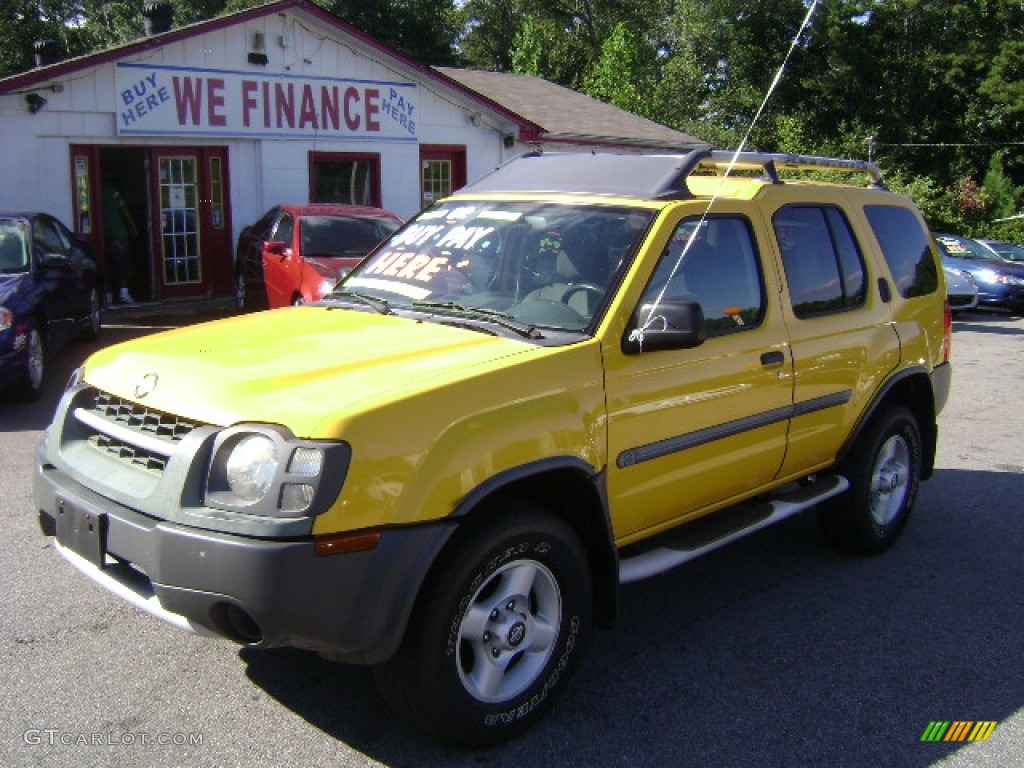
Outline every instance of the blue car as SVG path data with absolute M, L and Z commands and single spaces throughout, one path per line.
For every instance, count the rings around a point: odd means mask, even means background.
M 1007 262 L 977 241 L 960 236 L 936 233 L 934 237 L 942 255 L 943 265 L 969 272 L 978 286 L 978 306 L 1003 308 L 1017 314 L 1024 314 L 1024 265 Z
M 0 390 L 14 390 L 17 395 L 27 399 L 38 397 L 43 388 L 47 362 L 68 340 L 80 335 L 94 337 L 99 333 L 101 282 L 99 266 L 88 245 L 55 218 L 45 213 L 0 211 Z

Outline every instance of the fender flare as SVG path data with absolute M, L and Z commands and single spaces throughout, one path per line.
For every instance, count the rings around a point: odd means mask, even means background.
M 599 627 L 610 628 L 616 623 L 619 608 L 618 551 L 615 543 L 608 502 L 606 469 L 597 470 L 590 464 L 576 456 L 554 456 L 534 461 L 505 470 L 487 479 L 459 500 L 450 516 L 456 523 L 462 523 L 489 498 L 517 485 L 521 488 L 528 485 L 530 481 L 552 473 L 568 471 L 576 474 L 593 488 L 592 503 L 573 505 L 571 509 L 546 502 L 541 496 L 530 499 L 557 514 L 570 525 L 580 538 L 590 558 L 595 599 L 594 621 Z
M 837 454 L 836 465 L 841 464 L 848 456 L 864 431 L 879 411 L 895 398 L 909 407 L 918 418 L 918 424 L 924 446 L 924 457 L 922 469 L 922 479 L 928 479 L 933 473 L 938 430 L 935 406 L 935 396 L 929 370 L 923 366 L 915 365 L 901 369 L 887 379 L 873 396 L 858 418 L 856 424 Z M 918 393 L 916 397 L 899 396 L 893 395 L 896 389 L 905 385 L 915 389 L 921 381 L 927 382 L 926 391 Z

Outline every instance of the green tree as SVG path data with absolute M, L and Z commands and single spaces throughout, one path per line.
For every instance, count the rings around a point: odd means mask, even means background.
M 589 69 L 590 58 L 587 50 L 580 38 L 559 27 L 555 21 L 527 17 L 516 36 L 512 52 L 513 71 L 544 78 L 574 88 L 580 87 L 583 74 Z
M 459 45 L 464 62 L 473 68 L 491 71 L 509 72 L 513 67 L 513 47 L 520 30 L 527 17 L 521 6 L 520 0 L 469 0 L 463 6 L 461 12 L 462 33 Z
M 452 0 L 321 0 L 320 4 L 334 14 L 396 49 L 430 65 L 455 65 L 459 60 L 455 45 L 460 29 L 460 16 Z
M 80 55 L 134 40 L 142 36 L 144 28 L 143 9 L 146 0 L 2 0 L 0 22 L 0 73 L 9 74 L 26 70 L 34 66 L 34 44 L 38 39 L 56 45 L 61 58 Z M 455 43 L 460 27 L 460 18 L 452 0 L 317 0 L 322 7 L 399 50 L 427 64 L 448 65 L 459 63 Z M 174 26 L 178 27 L 263 4 L 263 0 L 169 0 L 174 10 Z
M 1018 214 L 1021 198 L 1021 189 L 1015 186 L 1004 171 L 1003 160 L 1003 153 L 994 153 L 982 182 L 982 187 L 990 202 L 988 210 L 991 219 L 1006 218 Z
M 624 109 L 642 115 L 653 115 L 652 97 L 655 87 L 656 55 L 639 35 L 624 24 L 620 22 L 602 45 L 600 57 L 585 80 L 582 88 L 587 94 Z
M 29 69 L 34 66 L 37 47 L 47 46 L 59 58 L 86 53 L 93 48 L 90 37 L 84 26 L 83 5 L 75 0 L 39 0 L 32 2 L 25 0 L 3 0 L 0 12 L 0 74 L 11 74 Z

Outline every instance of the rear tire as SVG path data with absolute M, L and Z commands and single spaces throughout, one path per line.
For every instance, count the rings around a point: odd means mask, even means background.
M 373 670 L 381 695 L 392 707 L 418 727 L 447 742 L 466 747 L 491 746 L 519 734 L 541 717 L 566 685 L 579 656 L 591 619 L 591 581 L 587 556 L 577 536 L 562 520 L 521 502 L 491 506 L 483 523 L 460 532 L 436 565 L 417 602 L 402 646 L 396 656 Z
M 840 473 L 852 483 L 849 491 L 822 505 L 818 512 L 819 526 L 824 536 L 831 544 L 845 551 L 873 554 L 887 550 L 896 542 L 907 522 L 915 504 L 920 482 L 922 463 L 922 444 L 919 425 L 910 410 L 903 406 L 892 406 L 879 414 L 858 441 L 840 468 Z

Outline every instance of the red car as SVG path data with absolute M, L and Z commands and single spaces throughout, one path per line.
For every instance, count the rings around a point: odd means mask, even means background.
M 334 204 L 282 204 L 272 208 L 254 224 L 243 228 L 237 244 L 235 273 L 236 299 L 239 310 L 264 305 L 274 308 L 319 300 L 345 274 L 379 243 L 399 228 L 403 221 L 395 214 L 380 208 Z

